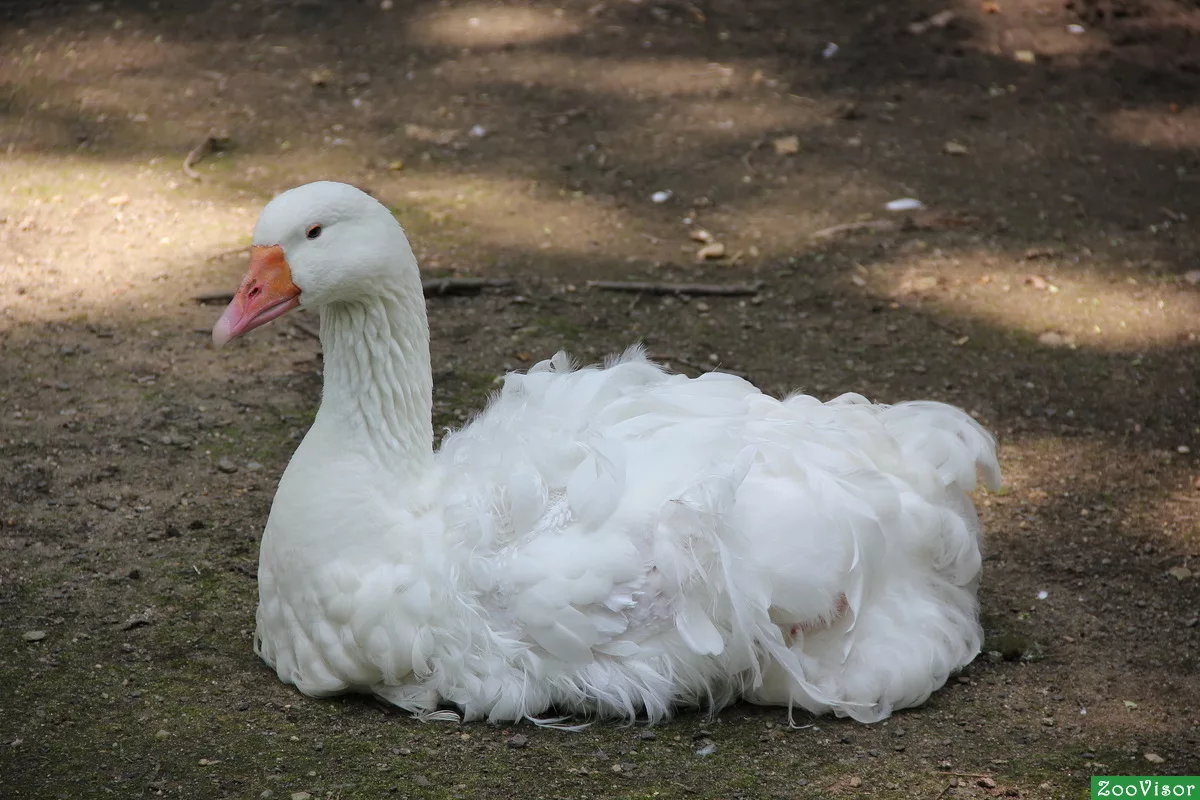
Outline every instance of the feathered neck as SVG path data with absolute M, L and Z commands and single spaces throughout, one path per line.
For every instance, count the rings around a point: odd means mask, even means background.
M 419 277 L 414 273 L 364 299 L 335 302 L 322 308 L 320 336 L 324 352 L 324 381 L 322 402 L 314 424 L 333 426 L 347 449 L 355 449 L 378 463 L 380 468 L 412 481 L 427 473 L 433 461 L 432 388 L 427 317 Z

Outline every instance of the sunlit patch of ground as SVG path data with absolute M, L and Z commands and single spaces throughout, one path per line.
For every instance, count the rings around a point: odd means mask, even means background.
M 1139 348 L 1195 342 L 1200 338 L 1200 296 L 1177 276 L 1134 277 L 1132 270 L 1089 253 L 1073 254 L 1054 249 L 1031 250 L 1019 256 L 974 249 L 941 250 L 916 239 L 902 247 L 906 252 L 894 261 L 868 271 L 883 295 L 896 302 L 932 307 L 951 316 L 976 319 L 1036 337 L 1043 347 L 1083 347 L 1136 352 Z
M 581 23 L 562 9 L 506 7 L 477 3 L 469 3 L 453 8 L 442 8 L 425 12 L 409 23 L 410 34 L 423 41 L 441 45 L 460 47 L 498 47 L 539 43 L 575 34 L 581 30 Z

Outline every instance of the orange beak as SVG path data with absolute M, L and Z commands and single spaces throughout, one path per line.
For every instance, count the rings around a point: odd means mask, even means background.
M 268 246 L 252 246 L 251 259 L 247 275 L 231 302 L 214 327 L 212 334 L 214 345 L 219 348 L 229 341 L 280 316 L 299 305 L 300 290 L 293 282 L 290 268 L 280 245 Z

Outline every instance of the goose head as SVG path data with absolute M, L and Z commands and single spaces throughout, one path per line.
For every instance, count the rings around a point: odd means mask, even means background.
M 364 192 L 346 184 L 324 181 L 306 184 L 278 195 L 264 208 L 255 227 L 249 269 L 236 294 L 212 330 L 213 342 L 218 347 L 298 307 L 319 309 L 330 304 L 365 299 L 398 282 L 406 271 L 416 277 L 416 263 L 402 229 L 388 209 Z

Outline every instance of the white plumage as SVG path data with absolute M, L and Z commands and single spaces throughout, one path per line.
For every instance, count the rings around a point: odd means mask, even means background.
M 311 695 L 369 691 L 421 716 L 452 703 L 466 719 L 544 719 L 548 714 L 661 719 L 678 706 L 718 707 L 736 698 L 876 721 L 922 701 L 979 652 L 980 638 L 975 590 L 980 570 L 978 522 L 970 498 L 978 468 L 993 489 L 1000 481 L 992 438 L 964 412 L 933 402 L 875 405 L 852 393 L 826 403 L 801 395 L 775 400 L 738 377 L 714 373 L 694 379 L 666 373 L 635 348 L 602 368 L 573 369 L 563 353 L 505 381 L 499 394 L 476 420 L 433 451 L 428 334 L 419 274 L 404 234 L 386 209 L 351 186 L 318 182 L 287 192 L 268 204 L 255 230 L 256 253 L 280 249 L 300 304 L 320 309 L 327 370 L 321 410 L 281 480 L 262 543 L 256 647 L 281 678 Z M 250 276 L 213 335 L 221 343 L 281 312 L 256 297 L 254 265 Z

